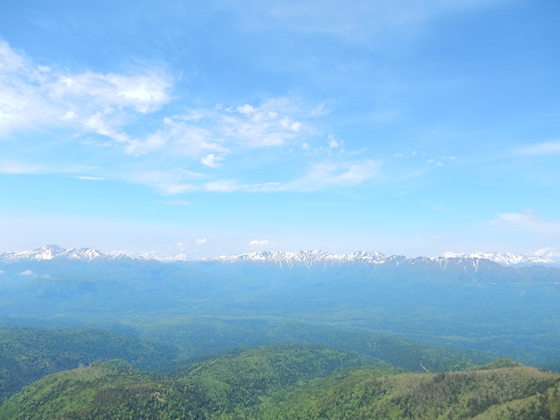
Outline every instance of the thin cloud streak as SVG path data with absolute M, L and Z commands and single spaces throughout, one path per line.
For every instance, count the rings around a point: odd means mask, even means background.
M 536 156 L 549 155 L 553 154 L 560 153 L 560 141 L 555 142 L 550 142 L 542 143 L 524 148 L 518 150 L 516 153 L 523 156 Z
M 297 180 L 285 185 L 278 189 L 288 191 L 303 191 L 318 190 L 335 186 L 348 187 L 357 185 L 372 179 L 378 174 L 380 164 L 372 160 L 364 160 L 362 161 L 348 162 L 328 164 L 322 163 L 313 165 L 309 174 Z
M 460 0 L 456 1 L 436 0 L 429 2 L 420 2 L 412 0 L 399 0 L 391 2 L 380 0 L 345 2 L 341 0 L 328 0 L 322 2 L 285 0 L 271 3 L 251 1 L 250 6 L 251 13 L 244 13 L 240 18 L 245 28 L 260 30 L 278 29 L 293 32 L 333 35 L 351 43 L 362 43 L 376 39 L 378 45 L 386 41 L 386 36 L 378 36 L 392 31 L 406 32 L 416 25 L 450 12 L 458 12 L 490 6 L 501 2 L 497 0 Z M 229 0 L 224 4 L 235 10 L 247 11 L 247 2 Z
M 11 162 L 0 162 L 0 173 L 5 174 L 38 174 L 45 173 L 45 167 L 38 165 L 34 165 L 24 164 L 16 162 Z
M 560 236 L 560 221 L 556 220 L 548 220 L 538 216 L 533 212 L 529 210 L 522 213 L 508 213 L 498 214 L 496 219 L 487 223 L 491 226 L 504 229 L 519 230 L 528 232 L 546 237 L 554 236 L 555 237 Z

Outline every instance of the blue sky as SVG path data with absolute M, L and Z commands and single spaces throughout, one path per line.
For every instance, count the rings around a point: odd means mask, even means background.
M 108 251 L 186 253 L 194 257 L 262 250 L 324 249 L 331 252 L 376 251 L 391 254 L 434 256 L 445 251 L 481 251 L 540 252 L 557 258 L 560 247 L 560 25 L 560 3 L 555 1 L 489 0 L 376 1 L 234 1 L 54 1 L 2 2 L 0 10 L 0 251 L 34 248 L 50 242 L 67 247 L 94 247 Z

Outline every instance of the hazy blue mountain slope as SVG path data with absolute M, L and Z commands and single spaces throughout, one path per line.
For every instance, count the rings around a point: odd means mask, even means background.
M 197 319 L 176 320 L 168 323 L 164 322 L 145 325 L 140 330 L 144 337 L 176 345 L 192 357 L 205 357 L 237 347 L 259 346 L 277 343 L 308 343 L 332 346 L 372 359 L 379 360 L 413 371 L 423 372 L 427 369 L 433 372 L 448 371 L 468 368 L 484 364 L 493 359 L 492 355 L 441 345 L 436 345 L 421 341 L 385 334 L 351 330 L 297 322 L 268 321 L 263 319 Z
M 64 259 L 4 261 L 0 281 L 0 317 L 56 318 L 88 323 L 129 317 L 138 318 L 196 316 L 297 320 L 314 323 L 410 335 L 520 359 L 527 364 L 557 362 L 557 350 L 560 340 L 557 334 L 558 304 L 560 300 L 560 270 L 546 267 L 505 267 L 491 261 L 475 258 L 431 258 L 380 257 L 376 254 L 354 256 L 355 262 L 344 261 L 325 263 L 325 252 L 298 253 L 308 259 L 301 263 L 293 263 L 217 260 L 167 264 L 143 259 L 99 257 L 90 261 Z

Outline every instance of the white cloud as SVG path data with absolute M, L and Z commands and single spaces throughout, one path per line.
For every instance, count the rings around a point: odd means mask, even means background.
M 183 115 L 163 118 L 163 125 L 154 133 L 143 139 L 132 139 L 115 130 L 110 130 L 101 114 L 97 115 L 90 125 L 100 134 L 108 136 L 119 142 L 128 142 L 126 152 L 138 155 L 163 149 L 175 155 L 179 154 L 198 157 L 203 165 L 216 167 L 225 154 L 231 153 L 233 149 L 272 147 L 279 147 L 316 132 L 308 121 L 312 117 L 312 111 L 297 101 L 289 98 L 275 98 L 262 102 L 259 106 L 247 104 L 241 106 L 225 108 L 221 106 L 191 110 Z
M 308 175 L 293 182 L 284 183 L 272 182 L 240 184 L 236 181 L 213 178 L 205 179 L 208 175 L 191 176 L 194 172 L 176 167 L 178 161 L 182 165 L 196 164 L 215 169 L 219 168 L 226 155 L 234 162 L 235 154 L 248 153 L 248 149 L 285 147 L 285 151 L 312 155 L 310 140 L 317 136 L 324 145 L 325 132 L 315 126 L 317 118 L 328 113 L 325 104 L 311 106 L 293 97 L 270 98 L 256 103 L 244 103 L 227 106 L 202 107 L 178 114 L 149 117 L 145 115 L 160 109 L 171 100 L 172 78 L 155 68 L 144 68 L 127 74 L 84 72 L 75 72 L 36 65 L 31 59 L 13 50 L 6 42 L 0 42 L 0 137 L 16 132 L 47 128 L 65 130 L 64 139 L 74 139 L 88 147 L 116 146 L 103 153 L 118 153 L 123 151 L 137 157 L 133 168 L 128 168 L 119 174 L 117 170 L 99 177 L 81 175 L 85 168 L 69 167 L 64 170 L 81 180 L 98 180 L 112 178 L 148 185 L 168 195 L 200 191 L 226 192 L 237 191 L 311 190 L 340 185 L 344 186 L 355 185 L 373 177 L 377 170 L 377 164 L 371 161 L 314 164 Z M 59 168 L 23 164 L 15 162 L 0 162 L 0 173 L 22 174 L 33 173 L 60 172 Z M 329 148 L 321 147 L 321 152 L 331 157 L 342 153 L 341 142 L 332 136 L 327 136 Z M 145 135 L 135 124 L 140 120 L 152 129 Z
M 9 44 L 5 42 L 0 42 L 0 72 L 3 74 L 8 74 L 16 72 L 21 70 L 26 64 L 23 56 L 18 54 L 10 48 Z
M 270 246 L 277 245 L 275 244 L 269 240 L 251 240 L 248 244 L 250 248 L 264 248 Z
M 134 75 L 108 74 L 102 74 L 90 72 L 78 74 L 60 74 L 55 81 L 49 85 L 50 93 L 56 98 L 89 98 L 103 107 L 112 106 L 130 107 L 141 113 L 145 113 L 153 111 L 169 101 L 168 89 L 170 88 L 170 79 L 159 71 L 145 71 L 141 74 Z
M 312 111 L 303 106 L 298 102 L 288 98 L 276 98 L 265 101 L 258 106 L 246 104 L 234 109 L 228 108 L 226 111 L 213 116 L 217 136 L 222 137 L 231 142 L 250 148 L 281 146 L 297 138 L 302 133 L 307 134 L 310 130 L 305 123 L 300 120 L 310 118 Z
M 32 275 L 34 273 L 30 270 L 26 270 L 21 272 L 20 271 L 19 275 L 26 276 Z
M 124 142 L 130 141 L 127 135 L 116 129 L 130 116 L 151 112 L 159 108 L 170 100 L 169 91 L 171 87 L 171 78 L 157 69 L 139 69 L 136 73 L 126 74 L 104 74 L 91 72 L 75 73 L 36 65 L 28 58 L 16 52 L 5 42 L 0 42 L 0 90 L 3 94 L 0 98 L 0 136 L 6 136 L 15 131 L 34 129 L 44 126 L 73 127 L 77 130 L 91 131 Z
M 252 106 L 248 104 L 246 104 L 242 106 L 239 106 L 236 108 L 239 113 L 247 115 L 251 115 L 255 113 L 256 111 L 256 109 Z
M 221 165 L 218 162 L 222 161 L 223 159 L 222 157 L 216 156 L 213 154 L 209 154 L 205 156 L 199 161 L 203 164 L 211 168 L 217 168 Z
M 207 243 L 208 242 L 206 238 L 200 238 L 202 239 L 198 239 L 195 241 L 195 245 L 199 246 Z
M 546 257 L 557 261 L 560 260 L 560 253 L 557 249 L 556 247 L 545 247 L 547 248 L 542 248 L 533 252 L 533 255 L 537 256 Z

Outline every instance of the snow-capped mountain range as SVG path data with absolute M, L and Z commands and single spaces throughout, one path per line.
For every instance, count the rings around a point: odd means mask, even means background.
M 223 256 L 191 260 L 187 255 L 183 254 L 172 256 L 160 256 L 153 254 L 130 255 L 122 253 L 111 254 L 91 248 L 74 248 L 66 249 L 56 245 L 47 245 L 34 250 L 7 252 L 0 255 L 0 261 L 7 263 L 22 261 L 39 261 L 59 259 L 75 260 L 89 262 L 96 260 L 128 260 L 132 261 L 155 260 L 164 262 L 183 261 L 198 261 L 228 263 L 252 262 L 257 263 L 273 263 L 282 267 L 291 267 L 303 265 L 309 267 L 316 265 L 330 266 L 347 264 L 374 265 L 384 264 L 389 262 L 412 261 L 413 259 L 403 256 L 387 256 L 378 252 L 358 252 L 347 254 L 333 254 L 322 250 L 302 251 L 273 251 L 253 252 L 237 255 Z M 449 259 L 489 260 L 505 266 L 548 265 L 560 265 L 555 261 L 545 256 L 529 255 L 521 255 L 509 253 L 487 253 L 483 252 L 461 253 L 454 253 L 448 252 L 437 257 L 429 258 L 425 257 L 421 260 L 431 260 L 444 265 Z
M 42 247 L 34 250 L 6 252 L 0 255 L 0 261 L 8 263 L 23 261 L 39 261 L 59 259 L 76 260 L 88 262 L 90 261 L 103 259 L 108 260 L 120 260 L 124 259 L 137 260 L 146 259 L 144 258 L 121 253 L 119 254 L 111 254 L 91 248 L 72 248 L 66 249 L 56 245 L 46 245 Z
M 545 265 L 557 264 L 557 262 L 545 256 L 539 255 L 522 255 L 504 252 L 500 253 L 470 252 L 472 253 L 458 253 L 446 252 L 440 257 L 445 258 L 478 259 L 484 259 L 492 261 L 504 266 Z
M 251 262 L 260 263 L 274 263 L 280 266 L 292 267 L 299 265 L 311 266 L 316 265 L 332 266 L 346 264 L 378 265 L 395 262 L 398 266 L 399 262 L 427 261 L 433 261 L 443 265 L 450 260 L 489 260 L 504 266 L 551 265 L 558 265 L 556 261 L 543 256 L 527 255 L 521 255 L 510 253 L 486 253 L 482 252 L 462 253 L 454 253 L 448 252 L 436 257 L 421 257 L 414 259 L 403 256 L 387 256 L 378 252 L 358 252 L 347 254 L 333 254 L 320 250 L 298 251 L 287 252 L 283 251 L 269 252 L 251 252 L 245 254 L 207 258 L 203 261 L 212 261 L 226 263 Z

